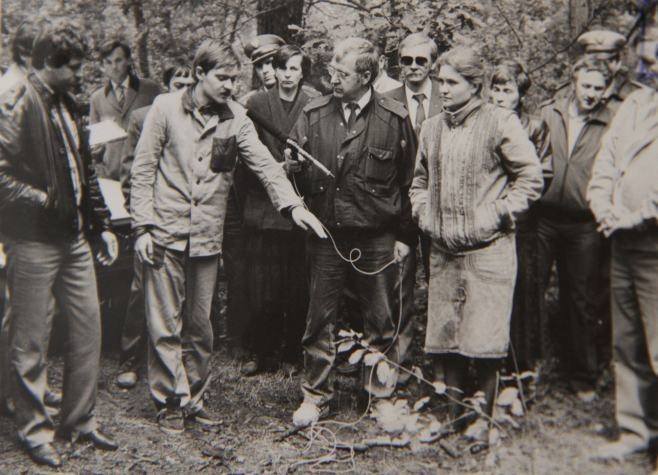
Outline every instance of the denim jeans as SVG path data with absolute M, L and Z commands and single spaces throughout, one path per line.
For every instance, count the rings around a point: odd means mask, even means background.
M 60 430 L 65 434 L 72 431 L 87 432 L 95 429 L 94 410 L 96 399 L 101 347 L 100 313 L 92 253 L 87 240 L 81 235 L 69 241 L 48 242 L 12 241 L 8 258 L 8 286 L 11 311 L 11 324 L 9 330 L 11 376 L 13 381 L 12 395 L 15 405 L 19 440 L 32 447 L 53 441 L 54 425 L 45 408 L 44 397 L 47 386 L 46 368 L 47 348 L 46 342 L 52 328 L 52 320 L 49 316 L 54 296 L 60 310 L 67 321 L 67 352 L 65 356 L 63 395 Z
M 332 368 L 336 355 L 334 336 L 339 301 L 348 282 L 353 286 L 352 290 L 358 300 L 360 316 L 363 320 L 364 336 L 370 345 L 396 360 L 397 345 L 392 345 L 396 327 L 393 317 L 393 296 L 398 270 L 396 264 L 375 275 L 365 275 L 356 271 L 352 266 L 339 257 L 329 239 L 321 240 L 311 236 L 306 247 L 310 270 L 310 300 L 305 333 L 302 343 L 304 351 L 304 376 L 302 382 L 302 390 L 305 401 L 321 405 L 328 403 L 333 397 L 333 385 Z M 354 264 L 361 269 L 370 272 L 380 268 L 393 259 L 395 237 L 392 233 L 368 234 L 356 232 L 334 232 L 334 237 L 342 254 L 348 258 L 351 249 L 358 248 L 361 252 L 361 258 Z M 365 389 L 377 397 L 385 397 L 391 394 L 396 384 L 387 386 L 380 383 L 375 373 L 371 374 L 372 367 L 367 367 L 364 377 Z

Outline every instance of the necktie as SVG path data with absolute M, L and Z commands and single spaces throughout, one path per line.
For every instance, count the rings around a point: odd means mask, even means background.
M 350 112 L 348 118 L 347 125 L 347 129 L 349 133 L 353 128 L 357 117 L 357 113 L 359 108 L 358 104 L 354 102 L 350 102 L 346 104 L 346 105 Z
M 118 104 L 122 107 L 123 107 L 124 99 L 125 99 L 124 86 L 122 85 L 118 85 L 115 89 L 115 93 L 117 100 Z
M 424 93 L 413 94 L 413 98 L 418 104 L 416 112 L 416 117 L 414 127 L 414 129 L 418 135 L 422 123 L 426 118 L 425 110 L 423 103 L 426 97 Z

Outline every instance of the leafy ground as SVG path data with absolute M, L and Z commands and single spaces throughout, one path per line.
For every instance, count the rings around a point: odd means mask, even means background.
M 653 459 L 647 454 L 636 455 L 621 463 L 602 464 L 589 459 L 595 447 L 614 435 L 612 387 L 610 375 L 603 376 L 596 401 L 589 404 L 582 403 L 569 390 L 555 371 L 542 370 L 536 386 L 536 395 L 524 416 L 512 416 L 517 428 L 504 423 L 499 443 L 487 451 L 471 454 L 473 443 L 458 435 L 450 435 L 432 443 L 421 443 L 417 433 L 404 448 L 371 446 L 388 440 L 389 435 L 381 427 L 387 423 L 380 410 L 378 422 L 370 416 L 369 401 L 360 394 L 358 378 L 339 377 L 331 421 L 316 428 L 297 432 L 291 431 L 291 414 L 300 402 L 299 374 L 291 367 L 249 378 L 240 376 L 240 359 L 234 356 L 220 338 L 213 358 L 214 378 L 209 387 L 206 405 L 222 418 L 223 425 L 212 428 L 189 426 L 181 436 L 166 435 L 158 429 L 144 378 L 132 391 L 119 390 L 114 383 L 117 366 L 115 355 L 103 355 L 97 411 L 103 427 L 122 444 L 117 453 L 98 452 L 88 445 L 71 445 L 61 441 L 55 441 L 64 458 L 63 471 L 74 473 L 276 473 L 322 471 L 332 473 L 457 473 L 534 474 L 647 474 L 653 469 Z M 0 473 L 47 473 L 51 471 L 34 465 L 19 447 L 15 439 L 15 423 L 10 419 L 0 415 Z M 413 383 L 397 394 L 399 406 L 410 407 L 428 395 L 432 398 L 426 406 L 405 416 L 407 420 L 431 420 L 433 412 L 441 413 L 442 400 L 430 386 Z M 61 386 L 62 358 L 56 357 L 51 360 L 49 375 L 53 387 Z M 420 284 L 417 295 L 419 313 L 416 324 L 421 338 L 425 287 Z M 428 362 L 417 344 L 415 362 L 425 375 L 429 374 Z
M 330 472 L 351 471 L 359 473 L 425 473 L 448 472 L 513 474 L 520 473 L 553 474 L 643 474 L 652 471 L 652 461 L 648 455 L 637 455 L 622 463 L 602 464 L 589 461 L 589 453 L 604 440 L 602 435 L 612 435 L 613 413 L 610 384 L 600 389 L 602 396 L 590 405 L 582 404 L 558 382 L 550 379 L 539 382 L 537 399 L 526 416 L 518 419 L 520 429 L 512 429 L 496 448 L 472 456 L 463 437 L 455 435 L 442 439 L 441 444 L 412 444 L 406 448 L 370 447 L 365 452 L 355 453 L 342 449 L 332 450 L 337 440 L 347 445 L 386 435 L 371 418 L 365 418 L 353 425 L 328 424 L 317 430 L 308 430 L 282 438 L 290 428 L 290 415 L 299 402 L 299 378 L 289 370 L 248 378 L 239 376 L 239 362 L 220 350 L 213 357 L 216 376 L 208 393 L 207 405 L 223 417 L 223 426 L 211 429 L 191 427 L 181 436 L 169 436 L 161 433 L 154 422 L 155 412 L 149 400 L 144 380 L 132 391 L 119 390 L 112 382 L 117 365 L 113 359 L 104 358 L 97 412 L 104 427 L 120 440 L 121 448 L 115 453 L 106 453 L 94 450 L 88 445 L 72 446 L 59 441 L 55 443 L 64 455 L 63 471 L 79 473 L 103 473 L 118 472 L 157 473 L 205 472 L 216 473 L 285 473 L 291 471 L 321 470 Z M 0 473 L 49 472 L 32 464 L 19 448 L 14 437 L 15 425 L 11 419 L 0 418 Z M 339 378 L 335 419 L 349 423 L 358 420 L 367 401 L 357 398 L 356 379 Z M 50 373 L 55 387 L 61 379 L 61 360 L 55 359 Z M 406 395 L 412 401 L 421 397 L 419 388 L 412 385 Z

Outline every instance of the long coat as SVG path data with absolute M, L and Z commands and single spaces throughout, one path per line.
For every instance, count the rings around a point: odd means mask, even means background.
M 127 129 L 131 112 L 137 109 L 151 104 L 157 95 L 162 92 L 158 84 L 148 79 L 141 79 L 131 74 L 129 78 L 129 86 L 125 93 L 123 105 L 119 105 L 113 89 L 109 81 L 105 86 L 95 91 L 90 98 L 90 125 L 108 119 L 113 119 L 123 130 Z M 99 177 L 108 178 L 119 181 L 123 147 L 125 139 L 106 144 L 102 157 L 97 157 L 96 171 Z
M 288 135 L 296 122 L 306 104 L 313 98 L 321 95 L 313 90 L 300 88 L 290 111 L 286 112 L 279 97 L 278 89 L 274 87 L 266 91 L 260 91 L 250 97 L 246 105 L 246 109 L 268 121 L 283 134 Z M 246 226 L 258 229 L 267 229 L 288 230 L 292 229 L 292 224 L 289 219 L 284 218 L 272 205 L 263 186 L 254 174 L 244 167 L 239 171 L 244 174 L 243 189 L 245 196 L 243 211 L 243 222 Z M 259 138 L 279 163 L 285 160 L 283 152 L 286 144 L 255 122 Z

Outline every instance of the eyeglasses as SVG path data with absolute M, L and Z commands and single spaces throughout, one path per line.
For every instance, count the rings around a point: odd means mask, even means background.
M 338 70 L 331 66 L 327 66 L 327 72 L 330 77 L 334 77 L 332 76 L 337 75 L 342 80 L 344 80 L 356 73 L 350 73 Z
M 415 62 L 418 66 L 422 67 L 426 67 L 429 63 L 429 59 L 425 57 L 421 57 L 419 56 L 415 57 L 407 56 L 402 56 L 400 59 L 400 64 L 404 66 L 410 66 Z

